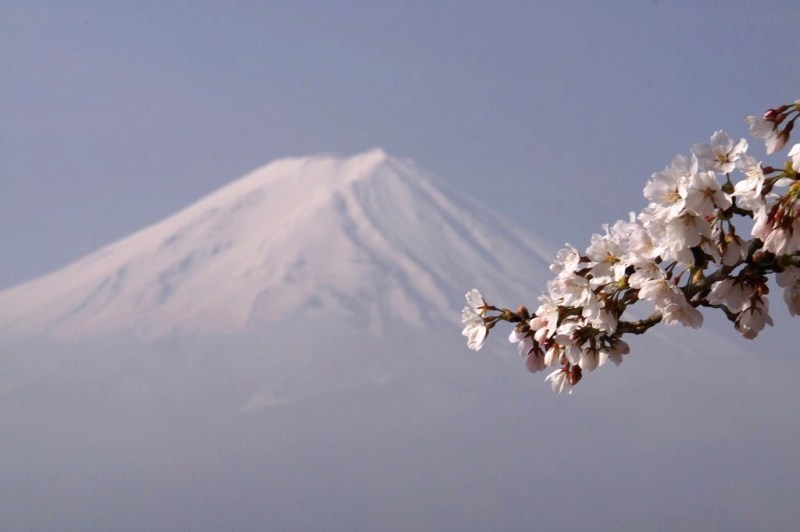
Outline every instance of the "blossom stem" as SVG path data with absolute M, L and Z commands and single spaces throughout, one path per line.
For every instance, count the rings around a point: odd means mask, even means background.
M 661 312 L 656 312 L 651 315 L 648 318 L 632 322 L 623 321 L 619 322 L 617 329 L 618 334 L 630 333 L 635 334 L 642 334 L 655 325 L 662 321 L 663 317 Z

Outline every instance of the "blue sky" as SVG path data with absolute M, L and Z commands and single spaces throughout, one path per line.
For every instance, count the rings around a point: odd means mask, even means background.
M 592 232 L 642 206 L 641 188 L 651 173 L 719 127 L 744 135 L 743 115 L 760 112 L 765 106 L 797 98 L 800 79 L 794 34 L 800 9 L 796 2 L 181 2 L 6 2 L 0 5 L 0 235 L 4 245 L 0 287 L 6 287 L 50 271 L 161 218 L 252 169 L 278 157 L 328 151 L 354 153 L 379 145 L 393 154 L 414 159 L 547 239 L 584 246 Z

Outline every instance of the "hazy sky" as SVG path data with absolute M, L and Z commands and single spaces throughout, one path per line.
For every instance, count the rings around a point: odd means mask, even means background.
M 800 7 L 796 2 L 299 2 L 98 1 L 34 2 L 26 0 L 0 2 L 0 238 L 4 249 L 0 266 L 0 289 L 41 275 L 171 213 L 255 167 L 279 157 L 326 151 L 354 153 L 380 145 L 396 156 L 409 157 L 479 197 L 545 238 L 585 246 L 592 231 L 642 206 L 641 188 L 650 174 L 721 126 L 744 135 L 743 116 L 800 96 L 800 69 L 791 61 L 797 57 L 796 30 Z
M 481 2 L 452 1 L 340 2 L 62 1 L 0 0 L 0 289 L 42 275 L 170 214 L 276 157 L 330 151 L 352 154 L 380 145 L 393 155 L 411 158 L 548 240 L 585 246 L 599 227 L 643 206 L 642 189 L 649 175 L 720 127 L 744 136 L 743 117 L 800 97 L 798 1 Z M 648 530 L 789 530 L 796 522 L 800 471 L 795 442 L 800 431 L 796 329 L 777 292 L 772 299 L 777 326 L 754 342 L 731 340 L 756 356 L 741 356 L 692 331 L 662 328 L 637 341 L 629 363 L 599 372 L 572 397 L 554 397 L 540 375 L 527 375 L 499 332 L 481 353 L 468 352 L 457 329 L 433 332 L 432 339 L 398 330 L 394 340 L 302 334 L 268 335 L 243 352 L 201 341 L 200 354 L 165 343 L 148 352 L 45 345 L 38 351 L 0 349 L 0 426 L 9 427 L 0 446 L 0 514 L 11 529 L 108 530 L 250 529 L 391 530 Z M 388 385 L 338 390 L 276 408 L 241 414 L 243 397 L 276 383 L 292 392 L 307 374 L 338 387 L 350 374 L 328 374 L 317 361 L 319 337 L 354 356 L 353 366 L 366 366 L 358 356 L 377 353 L 396 374 Z M 710 330 L 731 329 L 722 317 L 706 314 Z M 697 348 L 685 354 L 674 349 L 675 337 Z M 277 353 L 301 368 L 288 376 Z M 291 358 L 305 341 L 307 358 Z

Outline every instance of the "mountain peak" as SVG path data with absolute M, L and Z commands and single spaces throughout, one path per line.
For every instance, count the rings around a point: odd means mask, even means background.
M 323 164 L 329 161 L 336 161 L 341 165 L 341 169 L 337 172 L 333 172 L 328 175 L 329 178 L 340 179 L 350 183 L 373 177 L 378 174 L 381 169 L 394 164 L 403 164 L 400 160 L 387 153 L 383 148 L 377 147 L 348 157 L 339 155 L 319 155 L 318 162 Z
M 395 159 L 379 147 L 350 157 L 328 154 L 282 159 L 257 169 L 168 218 L 104 248 L 52 274 L 0 293 L 0 331 L 53 334 L 64 337 L 98 336 L 127 331 L 150 338 L 172 333 L 234 333 L 267 324 L 308 317 L 330 321 L 350 321 L 376 333 L 399 322 L 414 326 L 457 321 L 464 290 L 481 278 L 481 286 L 501 294 L 532 285 L 531 262 L 543 265 L 544 246 L 479 205 L 453 191 L 412 162 Z
M 356 155 L 351 158 L 356 159 L 362 159 L 378 164 L 387 160 L 394 158 L 389 154 L 381 147 L 374 147 L 366 151 Z
M 316 198 L 320 199 L 354 183 L 386 173 L 392 173 L 390 167 L 402 167 L 409 164 L 390 155 L 382 148 L 378 147 L 350 156 L 333 153 L 320 153 L 303 157 L 288 157 L 279 159 L 254 170 L 197 203 L 213 200 L 229 202 L 233 196 L 245 196 L 257 190 L 269 190 L 273 195 L 276 188 L 291 187 L 297 194 L 292 203 L 305 202 L 304 198 Z M 291 195 L 287 190 L 286 194 Z

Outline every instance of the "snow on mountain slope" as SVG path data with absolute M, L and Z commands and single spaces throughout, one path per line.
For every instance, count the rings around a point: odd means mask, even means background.
M 510 305 L 534 298 L 545 279 L 549 248 L 412 163 L 391 157 L 379 148 L 349 158 L 327 155 L 277 160 L 222 188 L 172 216 L 85 257 L 56 272 L 0 293 L 0 332 L 7 334 L 49 334 L 64 338 L 95 337 L 127 332 L 149 339 L 169 334 L 235 333 L 302 316 L 352 323 L 378 332 L 396 322 L 414 326 L 457 321 L 465 290 L 476 284 L 496 302 Z

